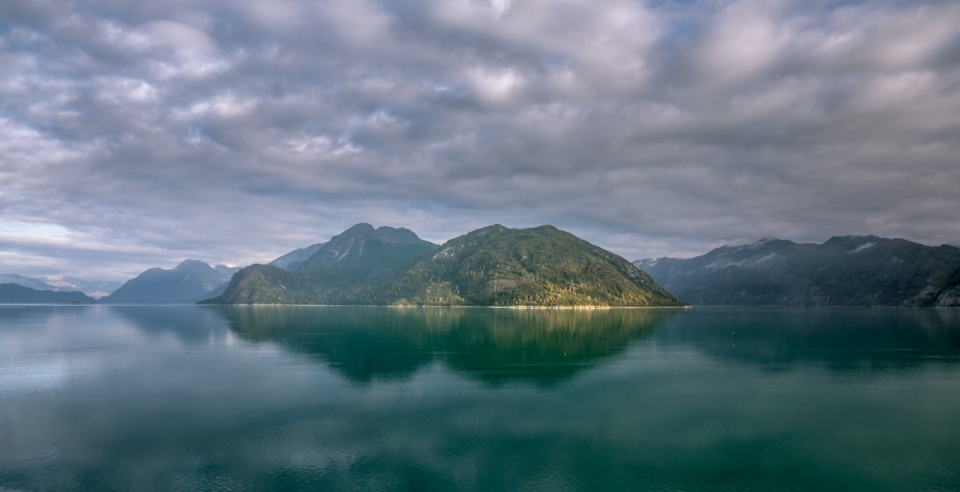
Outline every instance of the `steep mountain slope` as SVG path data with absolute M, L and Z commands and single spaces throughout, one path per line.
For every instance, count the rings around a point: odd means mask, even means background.
M 724 246 L 699 257 L 684 260 L 668 258 L 642 260 L 635 263 L 670 291 L 694 304 L 715 305 L 809 305 L 890 306 L 960 306 L 960 249 L 947 245 L 932 247 L 900 239 L 886 239 L 873 236 L 846 236 L 832 238 L 821 245 L 795 243 L 783 240 L 767 239 L 748 246 Z
M 173 269 L 151 268 L 135 278 L 130 280 L 110 295 L 100 300 L 101 303 L 115 304 L 130 303 L 191 303 L 215 295 L 218 291 L 232 276 L 238 269 L 219 265 L 213 267 L 201 261 L 193 260 L 186 260 Z
M 318 287 L 302 280 L 295 274 L 274 266 L 255 264 L 242 269 L 233 277 L 224 291 L 219 295 L 200 300 L 197 304 L 330 304 L 316 293 Z
M 2 283 L 0 286 L 0 303 L 27 304 L 91 304 L 95 302 L 95 299 L 80 292 L 70 291 L 62 291 L 40 290 L 32 289 L 18 284 L 10 283 Z
M 387 227 L 373 228 L 370 224 L 360 223 L 332 238 L 301 264 L 296 273 L 268 265 L 255 265 L 242 269 L 232 280 L 223 295 L 209 301 L 211 303 L 298 303 L 343 304 L 374 303 L 357 297 L 357 290 L 363 286 L 374 285 L 436 250 L 437 245 L 420 239 L 412 231 Z
M 318 243 L 304 248 L 300 248 L 283 255 L 268 263 L 268 265 L 280 268 L 292 272 L 298 271 L 303 262 L 318 251 L 325 243 Z
M 382 228 L 375 231 L 369 225 L 361 224 L 334 238 L 303 264 L 296 274 L 272 267 L 259 265 L 245 269 L 233 279 L 225 294 L 209 303 L 310 303 L 327 304 L 543 306 L 678 306 L 684 303 L 659 286 L 653 279 L 626 260 L 550 226 L 527 229 L 511 229 L 498 225 L 487 227 L 449 241 L 438 249 L 432 245 L 427 249 L 411 231 Z

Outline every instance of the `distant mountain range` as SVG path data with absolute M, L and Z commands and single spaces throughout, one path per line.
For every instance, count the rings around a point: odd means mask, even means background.
M 886 239 L 873 236 L 834 237 L 822 244 L 799 244 L 786 240 L 766 239 L 750 245 L 720 247 L 702 256 L 688 259 L 659 258 L 636 261 L 636 265 L 648 273 L 669 291 L 694 305 L 784 305 L 807 306 L 892 306 L 935 307 L 960 306 L 960 249 L 947 245 L 931 247 L 901 239 Z
M 100 303 L 115 304 L 143 303 L 148 304 L 179 303 L 193 303 L 200 300 L 220 295 L 230 279 L 239 269 L 220 265 L 213 267 L 204 262 L 196 260 L 187 260 L 172 269 L 151 268 L 125 283 L 110 295 L 99 300 Z
M 0 283 L 5 284 L 15 284 L 35 290 L 39 290 L 58 291 L 58 288 L 48 284 L 39 279 L 24 276 L 16 274 L 0 274 Z
M 514 230 L 496 224 L 450 240 L 441 246 L 423 240 L 408 229 L 359 224 L 324 242 L 291 251 L 267 264 L 238 269 L 189 259 L 172 269 L 152 268 L 125 283 L 85 280 L 72 277 L 49 277 L 43 280 L 14 274 L 0 274 L 0 303 L 90 303 L 96 296 L 104 304 L 154 304 L 202 302 L 212 304 L 324 304 L 530 306 L 625 306 L 736 305 L 960 307 L 960 249 L 947 245 L 932 247 L 904 240 L 864 236 L 834 237 L 822 244 L 808 244 L 767 238 L 750 245 L 720 247 L 704 255 L 690 259 L 656 258 L 631 262 L 551 226 Z
M 110 294 L 122 285 L 120 282 L 102 281 L 90 281 L 73 277 L 59 277 L 55 279 L 42 280 L 15 274 L 0 274 L 0 283 L 10 283 L 19 285 L 41 291 L 45 290 L 62 292 L 79 291 L 84 293 L 93 297 L 102 297 Z
M 95 302 L 95 299 L 80 292 L 67 292 L 46 290 L 39 290 L 12 283 L 0 283 L 0 303 L 8 304 L 91 304 Z
M 122 286 L 122 282 L 112 281 L 101 281 L 97 280 L 93 281 L 86 280 L 74 277 L 65 276 L 56 278 L 48 278 L 46 282 L 60 290 L 79 291 L 96 298 L 104 297 L 112 293 Z
M 510 229 L 499 225 L 489 226 L 451 240 L 440 246 L 422 240 L 410 230 L 359 224 L 321 245 L 293 271 L 267 265 L 255 265 L 242 269 L 232 280 L 223 294 L 203 303 L 216 304 L 367 304 L 390 305 L 571 306 L 679 306 L 684 304 L 661 287 L 649 276 L 623 258 L 550 226 L 527 229 Z

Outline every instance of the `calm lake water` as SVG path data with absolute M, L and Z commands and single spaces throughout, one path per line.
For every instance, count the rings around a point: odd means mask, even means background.
M 727 490 L 960 491 L 960 313 L 956 310 L 729 308 L 679 310 L 521 311 L 497 309 L 407 309 L 328 307 L 218 307 L 0 306 L 0 490 L 102 491 L 203 490 L 619 490 L 708 491 Z

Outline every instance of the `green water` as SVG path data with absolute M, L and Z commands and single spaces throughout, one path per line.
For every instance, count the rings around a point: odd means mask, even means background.
M 70 491 L 211 490 L 613 490 L 712 491 L 721 490 L 960 491 L 960 312 L 954 310 L 735 308 L 672 310 L 549 311 L 308 307 L 216 307 L 0 306 L 0 490 Z

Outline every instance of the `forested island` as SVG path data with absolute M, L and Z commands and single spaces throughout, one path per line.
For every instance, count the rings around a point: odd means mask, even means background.
M 551 226 L 516 230 L 495 224 L 455 238 L 439 246 L 423 240 L 410 230 L 385 227 L 375 229 L 366 223 L 355 226 L 319 246 L 311 256 L 289 270 L 271 265 L 253 265 L 238 272 L 221 295 L 201 302 L 205 304 L 335 304 L 342 305 L 614 307 L 685 306 L 684 302 L 671 294 L 628 260 Z

